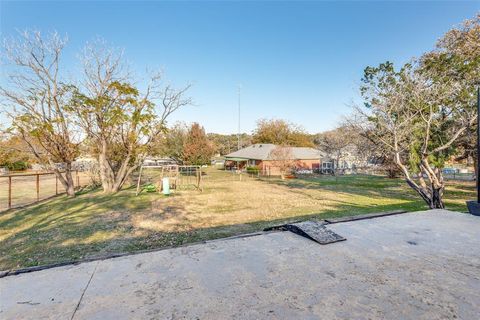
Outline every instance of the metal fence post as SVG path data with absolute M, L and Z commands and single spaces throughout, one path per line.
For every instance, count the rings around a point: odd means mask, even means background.
M 39 180 L 40 175 L 38 173 L 36 176 L 36 186 L 37 200 L 38 203 L 39 199 L 39 190 L 40 184 L 39 185 L 40 178 Z
M 10 175 L 8 178 L 9 182 L 8 193 L 8 208 L 10 209 L 12 206 L 11 200 L 12 196 L 12 178 Z

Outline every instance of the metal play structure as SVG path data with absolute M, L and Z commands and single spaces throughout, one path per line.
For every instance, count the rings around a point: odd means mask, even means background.
M 155 191 L 162 192 L 164 189 L 163 178 L 167 178 L 169 189 L 175 190 L 193 188 L 202 192 L 202 166 L 176 165 L 159 165 L 157 166 L 141 166 L 137 180 L 136 195 L 137 195 L 147 186 Z

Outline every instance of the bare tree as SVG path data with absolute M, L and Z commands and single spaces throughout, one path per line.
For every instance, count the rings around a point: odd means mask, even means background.
M 185 96 L 190 86 L 175 90 L 170 84 L 165 84 L 160 74 L 155 74 L 149 79 L 145 89 L 142 93 L 132 83 L 132 77 L 126 70 L 123 63 L 121 52 L 109 48 L 103 43 L 97 42 L 86 47 L 83 56 L 84 81 L 81 87 L 83 91 L 77 93 L 75 110 L 79 124 L 86 133 L 94 151 L 98 156 L 102 185 L 105 192 L 110 193 L 119 191 L 129 176 L 143 161 L 150 151 L 153 141 L 159 137 L 166 129 L 166 121 L 169 116 L 180 108 L 192 103 L 191 98 Z
M 352 152 L 353 142 L 352 132 L 350 132 L 346 126 L 341 126 L 333 130 L 324 132 L 317 135 L 314 141 L 318 148 L 334 161 L 334 174 L 338 174 L 338 170 L 341 166 L 341 162 Z
M 5 56 L 7 85 L 0 87 L 0 95 L 5 99 L 6 113 L 10 118 L 12 123 L 12 130 L 22 138 L 38 161 L 53 170 L 69 196 L 75 196 L 74 181 L 72 177 L 72 163 L 78 155 L 79 149 L 79 136 L 74 124 L 67 115 L 66 109 L 69 105 L 72 92 L 72 87 L 65 82 L 60 71 L 60 63 L 61 55 L 67 39 L 54 33 L 44 37 L 39 31 L 21 33 L 19 37 L 5 41 L 4 50 Z M 58 167 L 59 163 L 63 166 L 63 171 Z
M 287 174 L 292 170 L 295 165 L 295 158 L 294 160 L 291 147 L 287 146 L 280 146 L 275 147 L 270 153 L 270 159 L 274 162 L 275 166 L 279 169 L 280 173 L 281 179 L 285 179 L 286 174 Z
M 355 119 L 355 114 L 349 116 L 345 116 L 341 126 L 346 127 L 350 136 L 351 144 L 354 148 L 354 163 L 356 166 L 365 168 L 372 167 L 376 169 L 380 169 L 386 171 L 388 178 L 397 178 L 401 173 L 398 167 L 394 162 L 391 152 L 384 144 L 378 142 L 373 134 L 368 131 L 363 131 L 363 128 L 359 127 L 357 124 L 358 119 Z

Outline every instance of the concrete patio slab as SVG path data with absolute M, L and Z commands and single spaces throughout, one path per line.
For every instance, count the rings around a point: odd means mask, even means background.
M 0 279 L 0 319 L 70 319 L 89 280 L 98 262 L 94 262 L 65 267 L 49 269 L 44 272 L 38 272 L 16 276 L 7 277 Z
M 0 279 L 0 319 L 254 319 L 477 319 L 480 311 L 480 217 L 440 210 L 432 210 L 328 225 L 331 230 L 347 238 L 345 241 L 323 246 L 289 232 L 273 232 L 251 237 L 215 241 L 202 244 L 80 264 L 76 266 L 54 268 Z

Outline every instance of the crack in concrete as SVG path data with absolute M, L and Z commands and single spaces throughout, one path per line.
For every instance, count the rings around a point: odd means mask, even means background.
M 87 290 L 95 273 L 98 266 L 99 262 L 97 262 L 93 271 L 84 289 L 76 306 L 70 319 L 71 320 L 74 318 L 76 313 L 79 308 L 85 293 Z

